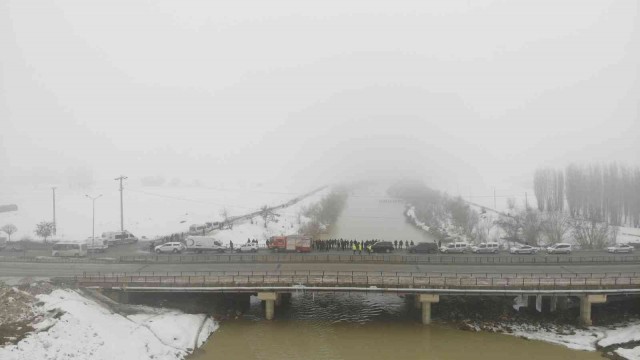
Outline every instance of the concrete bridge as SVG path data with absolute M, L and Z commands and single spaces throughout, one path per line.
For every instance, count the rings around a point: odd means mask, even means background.
M 185 292 L 242 294 L 247 297 L 254 295 L 265 303 L 265 315 L 267 319 L 273 319 L 276 307 L 280 301 L 295 292 L 359 292 L 392 293 L 412 298 L 416 306 L 422 309 L 422 322 L 429 325 L 431 318 L 431 305 L 439 302 L 440 296 L 477 296 L 481 295 L 504 296 L 526 296 L 531 303 L 545 299 L 550 302 L 550 310 L 554 312 L 559 303 L 562 307 L 568 296 L 580 298 L 580 321 L 586 325 L 591 325 L 591 304 L 607 302 L 607 295 L 629 295 L 640 294 L 640 273 L 633 272 L 608 274 L 604 273 L 582 274 L 552 273 L 486 273 L 482 274 L 410 272 L 330 271 L 309 271 L 260 271 L 169 273 L 129 273 L 85 274 L 64 279 L 80 287 L 113 291 L 117 293 L 121 301 L 127 301 L 129 294 L 139 292 Z

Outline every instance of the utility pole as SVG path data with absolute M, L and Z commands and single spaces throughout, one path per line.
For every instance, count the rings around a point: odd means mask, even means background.
M 493 192 L 494 194 L 493 193 L 494 201 L 494 210 L 497 210 L 496 194 L 496 190 L 494 186 Z
M 53 203 L 53 235 L 56 235 L 56 230 L 57 226 L 56 225 L 56 208 L 55 201 L 56 203 L 55 193 L 56 187 L 52 187 Z
M 113 179 L 115 180 L 119 180 L 120 184 L 120 188 L 119 189 L 120 193 L 120 197 L 121 217 L 121 234 L 124 233 L 123 218 L 123 180 L 127 179 L 127 177 L 121 175 L 120 177 Z
M 102 196 L 102 194 L 99 195 L 95 197 L 92 197 L 86 194 L 85 195 L 86 197 L 92 200 L 92 247 L 94 252 L 95 250 L 95 204 L 95 200 L 96 200 Z

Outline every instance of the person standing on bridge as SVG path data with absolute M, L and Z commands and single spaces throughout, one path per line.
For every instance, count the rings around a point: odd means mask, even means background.
M 358 245 L 359 256 L 360 254 L 361 256 L 362 250 L 362 243 L 361 241 Z
M 398 246 L 398 241 L 396 240 L 394 240 L 394 246 L 397 250 Z
M 353 255 L 357 254 L 356 253 L 357 248 L 355 242 L 353 242 L 352 245 Z

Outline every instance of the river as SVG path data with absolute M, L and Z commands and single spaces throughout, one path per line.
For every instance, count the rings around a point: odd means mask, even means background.
M 299 293 L 293 295 L 290 302 L 276 309 L 276 319 L 272 321 L 263 320 L 263 310 L 259 301 L 252 297 L 250 309 L 237 318 L 222 320 L 220 328 L 190 359 L 195 360 L 236 359 L 295 360 L 299 359 L 318 360 L 338 359 L 343 360 L 376 359 L 430 360 L 449 359 L 508 360 L 522 356 L 533 359 L 601 359 L 600 353 L 576 351 L 543 342 L 526 340 L 508 335 L 458 330 L 453 325 L 436 321 L 428 326 L 422 325 L 415 310 L 397 295 L 381 294 L 319 294 Z M 378 188 L 360 189 L 351 195 L 339 220 L 327 236 L 335 238 L 428 241 L 434 241 L 404 220 L 403 204 L 381 201 L 385 193 Z

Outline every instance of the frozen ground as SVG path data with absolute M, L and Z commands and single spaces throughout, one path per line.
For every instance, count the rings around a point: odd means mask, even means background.
M 630 323 L 607 327 L 595 326 L 589 327 L 585 329 L 565 326 L 561 328 L 554 325 L 550 325 L 543 329 L 538 326 L 532 325 L 509 325 L 511 332 L 509 334 L 529 339 L 543 341 L 560 345 L 577 350 L 595 351 L 601 348 L 605 348 L 609 349 L 625 359 L 634 360 L 640 359 L 640 346 L 634 346 L 635 342 L 640 341 L 640 321 L 635 321 Z M 632 347 L 629 350 L 624 347 Z M 625 344 L 633 344 L 630 346 Z
M 0 348 L 0 360 L 14 360 L 49 359 L 53 360 L 80 359 L 112 360 L 165 359 L 169 360 L 182 359 L 205 341 L 219 327 L 212 318 L 202 314 L 185 314 L 179 311 L 142 307 L 137 307 L 140 313 L 124 316 L 113 312 L 95 301 L 82 296 L 75 291 L 58 289 L 47 295 L 37 295 L 38 303 L 35 307 L 35 311 L 41 314 L 40 321 L 32 325 L 36 330 L 17 344 Z
M 189 225 L 221 220 L 221 209 L 227 209 L 230 216 L 249 213 L 257 210 L 264 205 L 278 205 L 307 192 L 313 189 L 291 189 L 278 185 L 243 183 L 209 186 L 199 184 L 195 186 L 141 186 L 139 179 L 130 178 L 125 182 L 124 201 L 125 228 L 139 237 L 144 236 L 149 238 L 187 231 Z M 102 197 L 96 200 L 96 219 L 95 230 L 97 236 L 106 231 L 117 231 L 120 227 L 120 201 L 118 185 L 115 181 L 97 184 L 91 189 L 81 190 L 60 185 L 56 191 L 56 216 L 59 239 L 70 241 L 83 240 L 91 236 L 92 226 L 92 203 L 84 194 L 95 196 L 102 194 Z M 19 211 L 0 213 L 0 227 L 10 222 L 17 226 L 18 232 L 12 235 L 12 240 L 18 240 L 24 236 L 35 238 L 34 231 L 36 223 L 52 220 L 52 190 L 48 187 L 24 187 L 18 188 L 0 187 L 0 204 L 18 204 Z

